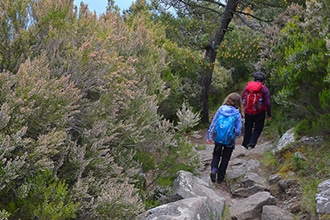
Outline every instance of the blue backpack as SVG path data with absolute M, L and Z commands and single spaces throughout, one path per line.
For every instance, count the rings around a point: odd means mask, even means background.
M 215 142 L 226 145 L 230 145 L 235 143 L 235 123 L 237 115 L 235 114 L 236 115 L 227 116 L 220 114 L 215 126 L 214 142 Z

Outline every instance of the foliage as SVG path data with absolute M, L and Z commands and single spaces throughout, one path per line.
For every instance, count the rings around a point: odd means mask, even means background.
M 255 36 L 262 35 L 262 29 L 267 25 L 265 21 L 272 21 L 272 17 L 285 9 L 287 4 L 292 1 L 247 1 L 249 2 L 231 0 L 224 2 L 203 0 L 197 1 L 184 0 L 180 1 L 176 0 L 152 0 L 151 5 L 164 21 L 163 22 L 171 28 L 167 28 L 167 35 L 170 39 L 179 43 L 180 47 L 189 47 L 195 50 L 199 50 L 204 53 L 205 62 L 207 63 L 199 74 L 199 84 L 201 87 L 200 99 L 201 104 L 197 110 L 201 110 L 201 120 L 203 124 L 209 121 L 209 97 L 212 79 L 212 74 L 214 70 L 214 63 L 217 58 L 217 53 L 225 38 L 232 28 L 228 25 L 233 21 L 232 16 L 237 17 L 235 25 L 241 28 L 246 26 L 254 30 L 259 30 L 259 32 L 251 31 L 245 36 L 249 37 L 251 33 L 257 32 Z M 234 83 L 242 84 L 240 80 L 247 79 L 254 64 L 248 62 L 244 63 L 235 62 L 228 62 L 228 69 L 233 69 L 233 79 Z M 227 87 L 232 91 L 242 90 L 241 85 L 234 84 Z M 257 53 L 253 57 L 257 62 Z M 296 2 L 304 2 L 300 0 Z M 222 59 L 219 59 L 220 64 Z M 246 55 L 244 52 L 244 59 Z M 231 60 L 230 57 L 227 61 Z M 239 54 L 240 58 L 242 54 Z
M 0 212 L 0 218 L 4 220 L 8 220 L 10 216 L 10 213 L 8 211 L 4 210 L 3 210 L 1 211 Z
M 317 190 L 318 184 L 321 182 L 316 178 L 311 178 L 307 180 L 307 181 L 302 178 L 300 179 L 301 183 L 301 186 L 303 190 L 301 205 L 302 209 L 303 210 L 310 215 L 310 219 L 318 219 L 318 214 L 316 213 L 315 196 L 317 194 Z
M 273 45 L 270 49 L 274 55 L 271 60 L 269 60 L 264 64 L 271 67 L 271 82 L 276 90 L 274 92 L 274 101 L 281 106 L 282 114 L 286 114 L 290 118 L 294 118 L 298 120 L 305 119 L 307 123 L 302 122 L 301 124 L 309 124 L 311 129 L 306 129 L 300 130 L 300 134 L 309 133 L 328 133 L 329 129 L 328 125 L 319 119 L 328 117 L 329 108 L 323 104 L 323 100 L 327 100 L 329 85 L 327 81 L 329 60 L 326 55 L 329 51 L 326 45 L 326 37 L 329 28 L 318 25 L 320 20 L 328 20 L 327 15 L 322 16 L 320 3 L 315 2 L 311 2 L 307 4 L 306 17 L 301 16 L 301 9 L 293 5 L 286 15 L 291 15 L 291 19 L 283 26 L 279 26 L 282 30 L 280 35 L 272 41 Z M 307 122 L 313 122 L 312 124 Z
M 178 109 L 177 114 L 177 115 L 179 119 L 176 127 L 175 127 L 179 133 L 183 132 L 187 132 L 192 129 L 198 124 L 200 120 L 199 113 L 194 113 L 187 103 L 184 102 L 181 109 Z
M 5 0 L 0 4 L 0 11 L 2 12 L 0 16 L 0 28 L 1 32 L 0 39 L 0 72 L 7 70 L 15 72 L 19 69 L 19 64 L 25 60 L 29 53 L 28 47 L 32 40 L 29 36 L 27 29 L 30 21 L 29 19 L 30 15 L 30 6 L 33 1 L 31 0 L 19 0 L 15 1 Z
M 177 172 L 181 170 L 185 170 L 193 173 L 200 168 L 200 165 L 196 151 L 194 150 L 195 146 L 191 144 L 186 142 L 185 138 L 179 138 L 177 145 L 174 145 L 166 149 L 159 149 L 156 154 L 155 167 L 160 172 L 148 173 L 148 177 L 143 194 L 144 201 L 148 208 L 152 208 L 161 204 L 165 202 L 164 199 L 171 193 L 173 182 L 177 176 Z M 149 154 L 147 151 L 145 154 Z
M 98 17 L 89 11 L 87 6 L 82 3 L 78 11 L 71 0 L 55 1 L 5 0 L 0 5 L 0 26 L 1 30 L 0 57 L 0 101 L 1 105 L 0 116 L 0 216 L 5 219 L 63 219 L 67 218 L 88 219 L 132 219 L 146 208 L 161 203 L 161 199 L 168 193 L 178 170 L 182 169 L 194 172 L 199 164 L 192 145 L 182 136 L 182 131 L 189 131 L 195 127 L 199 120 L 200 103 L 198 98 L 201 94 L 200 77 L 214 64 L 207 64 L 202 53 L 218 24 L 217 8 L 206 2 L 182 10 L 175 17 L 170 14 L 152 14 L 145 0 L 137 1 L 124 16 L 120 16 L 112 1 L 109 1 L 109 12 Z M 328 13 L 317 13 L 329 9 L 311 1 L 307 9 L 306 18 L 291 16 L 291 20 L 276 28 L 281 34 L 275 37 L 268 48 L 273 57 L 264 64 L 272 75 L 273 89 L 281 99 L 284 113 L 294 109 L 300 111 L 290 113 L 297 119 L 307 117 L 300 128 L 304 127 L 306 122 L 315 132 L 322 128 L 327 134 L 329 127 L 329 63 L 327 57 L 329 50 L 329 30 Z M 240 76 L 245 79 L 257 55 L 245 60 L 226 49 L 223 55 L 219 49 L 220 60 L 215 64 L 213 92 L 218 95 L 227 92 L 228 86 L 238 90 L 240 83 L 234 85 L 227 75 Z M 251 54 L 259 51 L 255 43 L 260 38 L 249 38 L 235 27 L 225 45 L 241 54 Z M 293 168 L 300 170 L 306 169 L 297 160 Z M 195 12 L 194 16 L 186 16 L 185 12 Z M 211 11 L 197 6 L 208 6 Z M 175 122 L 165 120 L 163 116 Z M 219 65 L 227 65 L 225 69 Z
M 166 67 L 162 69 L 162 74 L 161 76 L 162 80 L 156 79 L 152 83 L 165 80 L 166 86 L 169 90 L 169 95 L 161 102 L 158 111 L 158 113 L 173 122 L 177 122 L 176 110 L 180 108 L 182 102 L 187 101 L 192 106 L 195 111 L 198 111 L 200 103 L 196 97 L 199 97 L 200 91 L 197 81 L 198 76 L 201 72 L 204 61 L 199 51 L 195 51 L 186 47 L 181 47 L 177 45 L 184 43 L 174 41 L 170 36 L 173 32 L 175 27 L 174 24 L 178 20 L 174 18 L 169 14 L 163 13 L 159 15 L 155 14 L 150 14 L 149 7 L 146 3 L 146 1 L 138 1 L 132 5 L 129 12 L 131 16 L 125 16 L 126 22 L 130 25 L 138 24 L 142 22 L 147 23 L 148 26 L 154 30 L 153 41 L 157 44 L 161 45 L 166 51 L 166 56 L 161 57 L 161 61 L 166 63 Z M 136 15 L 138 13 L 147 15 L 145 17 L 146 21 L 138 20 Z M 149 67 L 144 66 L 143 70 Z M 132 21 L 134 17 L 135 22 Z
M 200 109 L 200 105 L 199 98 L 201 89 L 198 83 L 198 77 L 203 67 L 204 63 L 203 58 L 200 53 L 191 50 L 187 48 L 180 48 L 176 43 L 170 42 L 165 42 L 164 47 L 169 55 L 167 58 L 166 63 L 168 63 L 168 68 L 162 74 L 162 78 L 166 83 L 167 87 L 171 89 L 170 93 L 167 99 L 160 103 L 159 114 L 163 115 L 165 118 L 177 123 L 178 119 L 176 113 L 177 109 L 181 108 L 182 103 L 185 101 L 192 107 L 194 111 L 198 111 Z
M 144 151 L 151 152 L 150 157 L 154 159 L 159 151 L 162 158 L 171 149 L 170 163 L 177 168 L 191 167 L 189 152 L 184 140 L 178 141 L 173 125 L 158 115 L 158 104 L 167 98 L 169 92 L 160 76 L 166 69 L 167 52 L 163 47 L 165 40 L 162 28 L 153 22 L 147 10 L 142 7 L 137 7 L 133 16 L 125 23 L 116 11 L 97 17 L 89 12 L 88 8 L 82 3 L 79 11 L 74 11 L 72 1 L 57 1 L 47 0 L 25 5 L 29 13 L 28 19 L 29 27 L 11 35 L 8 25 L 5 13 L 1 21 L 1 30 L 7 30 L 4 35 L 8 48 L 0 47 L 1 57 L 9 57 L 6 49 L 15 50 L 21 59 L 1 59 L 2 69 L 9 69 L 0 75 L 1 122 L 0 131 L 1 146 L 0 187 L 2 214 L 13 219 L 37 216 L 42 219 L 50 216 L 54 218 L 107 219 L 131 219 L 145 209 L 140 192 L 145 189 L 139 176 L 141 164 L 135 153 Z M 176 171 L 164 162 L 161 171 L 169 174 L 172 180 Z M 24 37 L 25 40 L 21 50 L 16 50 L 12 43 Z M 15 192 L 28 192 L 23 189 L 29 189 L 32 195 L 19 198 Z M 18 205 L 18 200 L 27 209 L 14 211 Z M 150 172 L 159 172 L 157 166 L 149 165 Z M 5 1 L 0 7 L 8 7 L 13 1 Z M 34 199 L 34 195 L 42 195 L 46 200 Z M 183 161 L 177 162 L 182 153 L 186 156 Z M 45 174 L 45 169 L 51 173 L 51 177 Z M 52 196 L 49 191 L 55 192 Z M 184 146 L 182 150 L 178 145 Z
M 265 166 L 269 168 L 273 168 L 275 167 L 277 162 L 276 159 L 271 152 L 266 152 L 261 160 L 262 164 L 266 165 Z
M 224 40 L 218 49 L 218 54 L 217 58 L 220 64 L 224 67 L 228 69 L 233 69 L 232 73 L 232 77 L 235 82 L 241 82 L 247 80 L 248 75 L 254 72 L 254 68 L 253 64 L 259 59 L 258 53 L 260 47 L 258 43 L 262 37 L 260 33 L 253 31 L 243 27 L 241 28 L 234 26 L 231 31 L 227 33 Z
M 79 102 L 81 99 L 80 91 L 69 81 L 69 77 L 51 78 L 45 57 L 41 57 L 40 59 L 36 59 L 33 63 L 29 60 L 22 64 L 17 74 L 13 75 L 14 74 L 5 73 L 1 74 L 2 83 L 3 87 L 7 93 L 3 93 L 3 96 L 6 96 L 3 101 L 7 103 L 9 110 L 12 115 L 7 128 L 6 132 L 11 133 L 17 132 L 17 128 L 19 129 L 24 126 L 28 126 L 27 135 L 29 137 L 35 139 L 40 135 L 48 133 L 54 129 L 61 130 L 70 126 L 73 120 L 74 115 L 79 114 Z M 15 89 L 12 93 L 10 90 L 13 85 Z
M 308 215 L 310 219 L 317 218 L 315 203 L 315 196 L 317 192 L 318 184 L 322 181 L 329 178 L 329 172 L 330 172 L 328 156 L 330 152 L 328 140 L 324 139 L 325 140 L 317 140 L 305 142 L 298 142 L 298 141 L 287 146 L 275 155 L 270 152 L 267 153 L 262 160 L 268 169 L 270 169 L 272 173 L 278 173 L 284 177 L 291 174 L 291 178 L 297 179 L 301 188 L 302 197 L 300 211 L 299 215 L 304 216 Z
M 225 98 L 228 94 L 228 88 L 232 85 L 234 84 L 232 80 L 232 70 L 233 69 L 229 70 L 220 65 L 218 61 L 216 61 L 214 65 L 214 71 L 212 75 L 212 80 L 211 84 L 209 101 L 210 105 L 210 110 L 217 110 Z
M 28 183 L 24 185 L 20 186 L 18 198 L 19 198 L 16 210 L 19 210 L 21 216 L 24 218 L 51 219 L 63 219 L 74 218 L 76 210 L 79 204 L 69 200 L 70 198 L 68 194 L 68 185 L 61 181 L 56 177 L 54 178 L 49 170 L 45 170 L 37 174 L 36 179 L 29 179 Z M 17 213 L 14 215 L 17 216 Z
M 165 1 L 157 1 L 150 1 L 153 8 L 159 16 L 156 16 L 156 21 L 164 24 L 167 38 L 174 42 L 173 46 L 169 47 L 170 53 L 176 55 L 169 62 L 174 79 L 178 80 L 178 84 L 168 83 L 172 90 L 170 97 L 161 105 L 160 112 L 173 121 L 177 121 L 174 109 L 180 108 L 183 101 L 187 101 L 189 105 L 193 107 L 194 111 L 201 111 L 205 107 L 208 100 L 203 98 L 203 91 L 208 90 L 203 85 L 206 81 L 203 76 L 211 73 L 213 64 L 208 63 L 204 53 L 207 46 L 209 48 L 210 39 L 217 28 L 219 15 L 217 6 L 211 3 L 194 1 L 187 2 Z M 168 5 L 172 6 L 173 12 L 167 10 Z M 201 115 L 203 122 L 205 119 L 205 114 L 202 113 Z
M 181 47 L 186 49 L 190 48 L 193 51 L 199 51 L 205 47 L 208 43 L 210 37 L 218 26 L 218 19 L 217 6 L 211 3 L 206 2 L 202 1 L 198 2 L 193 1 L 189 2 L 181 2 L 173 1 L 173 5 L 171 1 L 161 1 L 155 0 L 151 2 L 152 7 L 158 15 L 155 19 L 165 25 L 166 34 L 167 38 L 174 42 Z M 167 10 L 169 6 L 172 6 L 172 11 Z

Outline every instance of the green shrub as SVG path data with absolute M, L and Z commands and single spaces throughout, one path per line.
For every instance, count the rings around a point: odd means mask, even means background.
M 30 178 L 27 184 L 19 186 L 18 201 L 11 205 L 16 210 L 12 210 L 13 218 L 32 219 L 36 218 L 42 220 L 57 220 L 75 218 L 77 209 L 80 203 L 74 203 L 71 199 L 68 189 L 68 185 L 64 181 L 60 181 L 58 178 L 54 177 L 50 170 L 46 170 L 42 172 L 39 172 L 35 178 Z
M 0 219 L 4 220 L 8 220 L 11 215 L 8 211 L 4 210 L 1 210 L 0 213 Z

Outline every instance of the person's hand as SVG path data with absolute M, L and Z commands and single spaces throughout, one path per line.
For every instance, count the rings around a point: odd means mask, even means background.
M 267 117 L 267 120 L 270 121 L 271 121 L 271 117 Z
M 212 144 L 212 141 L 211 140 L 207 140 L 205 141 L 209 144 Z

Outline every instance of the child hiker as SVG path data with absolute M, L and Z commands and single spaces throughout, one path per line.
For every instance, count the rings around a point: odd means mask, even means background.
M 223 103 L 217 111 L 211 123 L 207 133 L 206 140 L 208 144 L 211 144 L 213 139 L 215 145 L 213 152 L 213 156 L 211 166 L 211 172 L 210 177 L 212 182 L 217 181 L 219 183 L 223 182 L 228 164 L 235 146 L 235 136 L 239 136 L 241 134 L 242 122 L 242 117 L 244 117 L 244 108 L 242 102 L 241 96 L 237 93 L 230 93 L 225 99 Z

